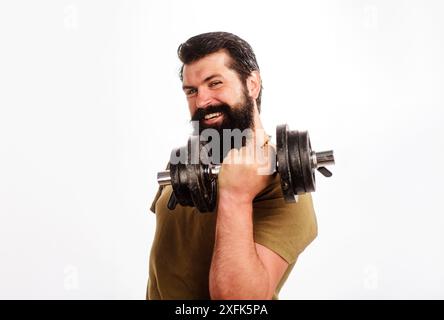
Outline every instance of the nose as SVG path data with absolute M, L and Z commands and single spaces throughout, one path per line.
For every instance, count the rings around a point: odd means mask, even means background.
M 196 101 L 196 108 L 205 108 L 211 104 L 212 99 L 211 92 L 205 88 L 202 88 L 198 90 Z

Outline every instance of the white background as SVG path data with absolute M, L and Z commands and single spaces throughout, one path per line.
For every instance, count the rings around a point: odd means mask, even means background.
M 444 298 L 444 211 L 442 185 L 444 81 L 444 5 L 442 1 L 172 1 L 55 1 L 1 1 L 0 9 L 0 298 L 113 299 L 144 299 L 147 279 L 149 251 L 155 228 L 155 216 L 147 211 L 156 190 L 156 173 L 164 167 L 171 149 L 184 144 L 190 131 L 188 111 L 177 74 L 180 65 L 176 55 L 177 46 L 191 36 L 208 31 L 230 31 L 251 42 L 258 59 L 264 84 L 262 120 L 271 134 L 278 123 L 288 123 L 292 129 L 309 130 L 314 150 L 334 149 L 337 162 L 332 179 L 318 178 L 317 191 L 313 194 L 319 227 L 319 236 L 302 255 L 281 293 L 281 299 L 353 299 Z

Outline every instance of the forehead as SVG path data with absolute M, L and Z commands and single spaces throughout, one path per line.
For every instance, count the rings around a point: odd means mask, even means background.
M 219 51 L 208 55 L 190 64 L 184 65 L 183 72 L 183 83 L 191 83 L 202 80 L 211 75 L 215 74 L 219 74 L 225 77 L 237 76 L 236 75 L 235 71 L 229 68 L 231 61 L 231 57 L 224 51 Z

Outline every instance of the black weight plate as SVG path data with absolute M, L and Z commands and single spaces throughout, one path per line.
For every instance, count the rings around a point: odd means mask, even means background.
M 307 131 L 302 131 L 299 136 L 299 146 L 301 158 L 302 170 L 303 179 L 305 187 L 305 192 L 311 192 L 315 191 L 315 177 L 311 162 L 311 145 L 308 133 Z
M 285 201 L 290 202 L 295 202 L 296 200 L 292 185 L 292 179 L 290 169 L 290 165 L 288 145 L 288 128 L 287 124 L 277 125 L 276 132 L 276 141 L 277 157 L 278 169 L 280 177 L 281 187 L 282 191 Z
M 192 202 L 188 188 L 187 181 L 187 176 L 185 170 L 185 165 L 181 163 L 175 164 L 172 163 L 171 160 L 178 158 L 173 156 L 179 154 L 179 152 L 185 152 L 185 147 L 181 147 L 181 148 L 173 150 L 171 154 L 170 160 L 170 167 L 171 185 L 177 201 L 180 205 L 184 206 L 188 206 L 192 205 Z
M 208 166 L 204 165 L 199 166 L 199 174 L 198 179 L 200 202 L 198 209 L 202 213 L 208 212 L 212 212 L 215 208 L 217 195 L 216 192 L 215 181 L 211 179 L 210 174 L 209 176 Z
M 290 170 L 292 179 L 292 183 L 293 192 L 298 195 L 305 193 L 304 179 L 302 172 L 302 167 L 300 151 L 299 138 L 300 132 L 295 130 L 288 132 L 288 145 L 290 164 Z
M 209 159 L 208 150 L 201 142 L 199 145 L 194 145 L 193 147 L 198 149 L 198 153 L 193 155 L 194 159 L 194 163 L 198 160 L 199 164 L 191 164 L 187 165 L 188 187 L 194 206 L 202 213 L 213 211 L 215 206 L 215 189 L 209 175 L 208 165 L 204 165 L 203 163 L 208 163 Z
M 204 202 L 203 193 L 204 191 L 200 182 L 199 175 L 200 175 L 199 171 L 200 171 L 199 165 L 188 165 L 186 169 L 188 177 L 188 188 L 194 205 L 199 211 L 204 212 L 207 210 L 205 200 Z
M 206 145 L 202 145 L 202 147 L 200 150 L 201 167 L 200 168 L 200 183 L 204 191 L 203 196 L 204 200 L 206 204 L 206 211 L 199 210 L 202 212 L 211 212 L 215 210 L 217 199 L 217 181 L 210 173 L 208 164 L 211 162 L 209 150 Z

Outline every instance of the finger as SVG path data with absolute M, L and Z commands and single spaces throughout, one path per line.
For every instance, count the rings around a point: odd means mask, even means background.
M 238 149 L 231 149 L 227 154 L 223 161 L 224 164 L 232 164 L 236 163 L 238 157 L 238 153 L 239 153 Z

